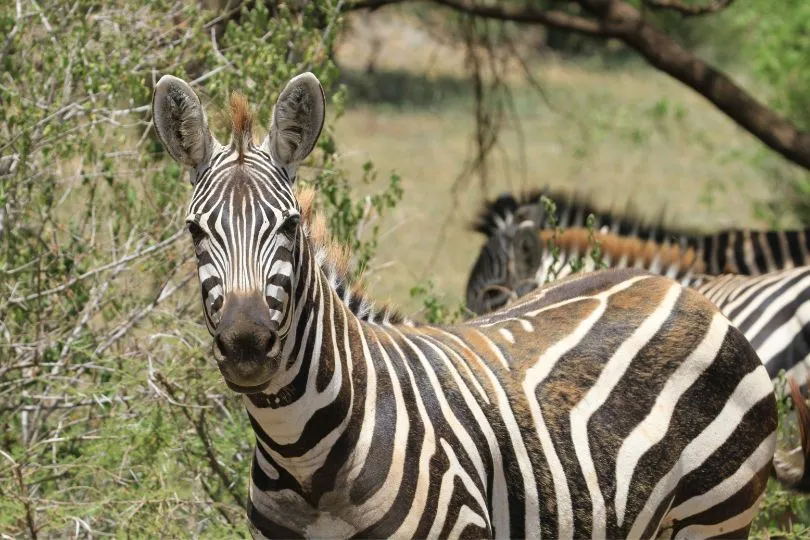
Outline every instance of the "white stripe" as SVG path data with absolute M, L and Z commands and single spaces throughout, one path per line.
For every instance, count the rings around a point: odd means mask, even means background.
M 592 537 L 596 539 L 606 537 L 606 513 L 604 499 L 599 486 L 596 468 L 590 450 L 588 434 L 588 423 L 591 417 L 606 401 L 615 387 L 623 378 L 628 367 L 637 354 L 658 332 L 670 315 L 683 289 L 678 285 L 673 283 L 656 310 L 638 326 L 631 336 L 622 343 L 604 366 L 597 380 L 570 413 L 571 432 L 572 442 L 592 501 Z
M 672 492 L 679 479 L 701 466 L 731 436 L 745 414 L 760 401 L 773 393 L 773 389 L 764 366 L 761 365 L 742 379 L 720 413 L 683 451 L 678 461 L 672 468 L 656 485 L 633 524 L 628 536 L 637 537 L 644 532 L 656 510 L 667 496 Z
M 412 354 L 408 358 L 417 357 L 428 380 L 433 394 L 438 403 L 442 416 L 451 428 L 475 467 L 478 474 L 481 485 L 486 486 L 487 482 L 485 467 L 483 460 L 475 443 L 470 436 L 468 430 L 457 417 L 447 400 L 438 378 L 430 363 L 421 350 L 411 339 L 396 328 L 391 329 L 399 333 L 401 340 L 409 346 Z
M 545 422 L 540 405 L 536 397 L 536 389 L 545 380 L 562 356 L 580 343 L 584 338 L 588 337 L 593 326 L 601 318 L 607 307 L 607 299 L 612 295 L 627 289 L 646 275 L 624 281 L 606 291 L 594 296 L 581 297 L 577 300 L 598 303 L 592 313 L 575 328 L 571 334 L 553 344 L 527 371 L 523 384 L 524 394 L 531 411 L 537 435 L 540 442 L 553 480 L 557 510 L 558 538 L 573 538 L 573 509 L 565 471 L 556 452 L 555 446 Z
M 487 526 L 479 515 L 474 513 L 468 506 L 465 505 L 460 508 L 456 522 L 453 528 L 449 533 L 448 538 L 459 538 L 467 524 L 472 524 L 484 528 Z
M 410 419 L 407 406 L 405 402 L 400 379 L 394 369 L 389 355 L 375 335 L 375 346 L 382 357 L 387 372 L 390 378 L 395 400 L 396 412 L 396 422 L 393 427 L 392 448 L 393 458 L 382 486 L 397 486 L 401 484 L 405 473 L 405 451 L 410 431 Z M 355 515 L 361 517 L 366 524 L 377 523 L 391 509 L 399 490 L 381 488 L 361 506 L 355 509 Z M 370 430 L 365 429 L 367 423 L 364 420 L 364 429 L 360 432 L 366 439 L 365 445 L 370 444 L 374 431 L 381 426 L 369 425 Z M 360 461 L 358 472 L 354 474 L 355 479 L 365 463 Z M 390 430 L 391 426 L 385 428 Z
M 508 330 L 504 328 L 500 328 L 499 331 L 503 338 L 511 344 L 515 344 L 515 339 L 512 333 Z
M 616 483 L 615 508 L 618 526 L 623 524 L 631 481 L 638 462 L 647 451 L 662 440 L 667 431 L 678 400 L 694 383 L 714 359 L 724 340 L 728 326 L 727 319 L 718 313 L 714 316 L 707 333 L 702 342 L 681 364 L 666 382 L 647 417 L 633 430 L 623 442 L 617 455 L 616 464 Z
M 449 462 L 448 468 L 442 478 L 437 506 L 437 512 L 426 538 L 437 538 L 444 526 L 451 497 L 454 492 L 454 479 L 459 477 L 467 491 L 478 503 L 482 511 L 486 512 L 487 508 L 486 502 L 480 491 L 459 462 L 451 446 L 445 439 L 441 438 L 439 442 L 447 457 Z M 448 537 L 453 538 L 459 534 L 468 523 L 474 523 L 486 529 L 488 527 L 484 517 L 471 512 L 467 515 L 462 516 L 460 512 L 457 518 L 453 531 Z
M 524 534 L 527 539 L 540 538 L 540 515 L 537 483 L 522 433 L 518 425 L 508 399 L 500 383 L 488 365 L 477 355 L 458 337 L 443 330 L 439 330 L 453 340 L 478 362 L 478 368 L 487 375 L 497 399 L 498 412 L 509 435 L 509 441 L 515 453 L 515 460 L 520 471 L 523 485 L 525 506 L 524 513 L 525 520 L 524 527 Z
M 676 540 L 680 539 L 701 538 L 709 538 L 737 531 L 749 525 L 753 520 L 759 508 L 760 503 L 765 494 L 762 494 L 753 505 L 741 513 L 718 524 L 697 525 L 693 525 L 680 530 L 676 536 Z
M 727 500 L 742 489 L 766 466 L 771 462 L 776 446 L 776 432 L 775 431 L 761 442 L 757 448 L 734 473 L 705 493 L 691 498 L 683 502 L 668 513 L 665 519 L 666 524 L 683 520 L 690 516 L 699 514 Z
M 477 333 L 480 338 L 486 343 L 488 347 L 505 370 L 510 371 L 510 368 L 507 361 L 503 355 L 498 347 L 484 334 L 477 330 L 473 329 L 470 331 Z
M 450 359 L 438 345 L 429 340 L 427 336 L 418 336 L 423 343 L 433 349 L 452 377 L 463 398 L 468 409 L 474 416 L 475 420 L 487 441 L 488 447 L 492 456 L 494 474 L 492 490 L 492 499 L 494 503 L 492 525 L 497 538 L 506 538 L 510 530 L 510 526 L 508 502 L 508 490 L 502 464 L 503 460 L 500 450 L 500 446 L 489 422 Z M 486 478 L 482 478 L 483 485 L 486 486 Z
M 408 379 L 406 383 L 414 389 L 415 401 L 409 408 L 412 414 L 414 404 L 424 427 L 424 438 L 420 451 L 418 462 L 418 470 L 412 470 L 408 473 L 417 475 L 417 482 L 414 488 L 412 503 L 405 518 L 400 522 L 400 526 L 392 533 L 392 537 L 413 537 L 415 533 L 427 502 L 430 478 L 430 459 L 435 454 L 437 447 L 433 425 L 426 409 L 406 356 L 397 343 L 391 336 L 387 335 L 391 345 L 400 357 L 395 360 L 405 369 Z M 382 328 L 379 332 L 385 332 Z
M 761 360 L 766 366 L 776 357 L 783 355 L 796 337 L 803 335 L 803 327 L 810 319 L 810 303 L 806 302 L 793 312 L 793 316 L 777 328 L 765 328 L 764 331 L 768 332 L 767 337 L 757 349 Z M 750 341 L 757 335 L 750 331 L 746 332 L 746 336 Z M 797 296 L 791 298 L 795 300 Z

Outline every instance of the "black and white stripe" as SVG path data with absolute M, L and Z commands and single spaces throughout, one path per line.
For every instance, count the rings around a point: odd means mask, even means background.
M 633 237 L 663 246 L 672 245 L 695 251 L 701 272 L 711 275 L 726 273 L 746 275 L 758 275 L 792 267 L 810 265 L 810 229 L 780 230 L 727 229 L 705 234 L 664 225 L 647 223 L 636 216 L 634 209 L 630 207 L 621 213 L 600 211 L 589 200 L 548 190 L 537 190 L 518 196 L 503 194 L 494 200 L 486 202 L 471 228 L 489 238 L 525 221 L 533 222 L 538 228 L 545 229 L 555 225 L 563 230 L 586 227 L 589 215 L 593 215 L 593 226 L 597 231 L 624 237 Z M 552 206 L 542 202 L 544 197 Z
M 248 517 L 256 537 L 620 537 L 746 535 L 774 461 L 776 405 L 767 373 L 744 336 L 703 296 L 669 279 L 633 270 L 618 270 L 555 283 L 496 313 L 456 326 L 431 326 L 356 315 L 365 300 L 350 301 L 330 268 L 339 266 L 321 246 L 312 220 L 285 177 L 271 174 L 279 168 L 289 171 L 312 150 L 323 120 L 323 94 L 313 75 L 307 73 L 292 80 L 279 97 L 270 134 L 257 152 L 246 142 L 235 149 L 245 163 L 215 181 L 219 195 L 196 196 L 202 180 L 195 182 L 194 212 L 216 217 L 213 230 L 202 231 L 225 296 L 212 335 L 225 344 L 218 363 L 227 385 L 243 394 L 256 439 L 251 475 Z M 157 130 L 172 155 L 204 175 L 208 165 L 234 149 L 206 143 L 207 129 L 199 102 L 184 82 L 166 76 L 157 84 L 154 105 Z M 279 273 L 288 278 L 272 296 L 279 304 L 268 301 L 266 283 Z M 285 231 L 282 215 L 301 211 L 302 223 Z M 266 159 L 262 169 L 248 165 L 250 156 Z M 251 184 L 236 196 L 226 195 L 246 183 Z M 261 219 L 247 215 L 261 206 Z
M 601 265 L 608 268 L 636 268 L 675 279 L 685 286 L 694 288 L 711 300 L 751 342 L 772 378 L 776 378 L 782 369 L 804 385 L 810 372 L 810 266 L 802 266 L 755 276 L 728 275 L 712 276 L 696 271 L 699 261 L 692 252 L 685 253 L 666 246 L 597 232 L 592 241 L 600 245 Z M 529 221 L 520 226 L 494 233 L 488 240 L 470 275 L 467 292 L 469 308 L 479 313 L 484 313 L 497 309 L 547 282 L 568 277 L 576 271 L 590 272 L 600 267 L 583 241 L 591 236 L 587 230 L 569 229 L 557 235 L 535 229 Z M 554 255 L 547 245 L 547 239 L 558 243 L 558 251 Z M 487 266 L 492 260 L 499 260 L 499 266 Z M 486 294 L 489 289 L 497 291 L 497 297 Z M 574 261 L 581 262 L 581 269 L 573 265 Z M 489 303 L 482 302 L 482 298 L 491 298 Z

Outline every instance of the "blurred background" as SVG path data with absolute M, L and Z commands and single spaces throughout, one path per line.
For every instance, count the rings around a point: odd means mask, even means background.
M 190 192 L 187 176 L 165 153 L 151 126 L 151 87 L 165 72 L 187 79 L 201 96 L 218 140 L 228 140 L 227 101 L 233 89 L 246 94 L 258 116 L 256 138 L 264 135 L 277 94 L 292 76 L 311 69 L 327 92 L 327 125 L 314 155 L 302 166 L 299 181 L 315 185 L 334 234 L 354 248 L 354 265 L 375 298 L 392 301 L 416 319 L 452 321 L 465 317 L 462 301 L 466 279 L 483 239 L 468 229 L 483 202 L 503 193 L 548 187 L 589 197 L 600 210 L 624 209 L 630 204 L 649 221 L 706 232 L 723 227 L 806 227 L 810 218 L 810 4 L 801 0 L 711 0 L 511 0 L 488 2 L 467 0 L 159 1 L 8 0 L 0 5 L 0 533 L 9 537 L 182 536 L 246 536 L 244 505 L 252 434 L 238 399 L 226 390 L 210 356 L 211 340 L 203 324 L 191 244 L 183 225 Z M 807 537 L 806 508 L 794 497 L 773 489 L 757 522 L 757 537 Z

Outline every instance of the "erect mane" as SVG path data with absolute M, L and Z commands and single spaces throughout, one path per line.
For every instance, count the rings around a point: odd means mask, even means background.
M 336 292 L 346 306 L 359 318 L 373 323 L 392 324 L 402 323 L 413 324 L 398 311 L 387 303 L 376 306 L 365 290 L 364 283 L 350 272 L 351 249 L 337 240 L 328 229 L 326 218 L 315 210 L 315 190 L 309 187 L 298 188 L 295 195 L 300 207 L 302 228 L 312 247 L 316 262 L 327 277 L 331 286 Z
M 479 211 L 476 217 L 470 225 L 470 230 L 480 233 L 488 237 L 493 235 L 496 232 L 505 228 L 514 219 L 514 215 L 520 205 L 525 203 L 509 193 L 505 193 L 500 195 L 494 200 L 485 201 L 482 208 Z M 539 194 L 537 199 L 539 202 Z
M 632 267 L 638 265 L 646 269 L 650 268 L 654 262 L 662 268 L 675 266 L 682 272 L 691 271 L 702 274 L 705 270 L 704 262 L 694 248 L 669 243 L 663 244 L 650 240 L 646 240 L 635 237 L 628 237 L 607 233 L 594 232 L 592 237 L 589 229 L 579 228 L 574 228 L 561 231 L 555 235 L 555 231 L 549 229 L 537 231 L 542 246 L 547 246 L 549 241 L 553 241 L 563 252 L 585 254 L 593 247 L 593 240 L 597 241 L 602 254 L 614 262 L 626 256 L 627 265 Z
M 252 132 L 253 116 L 246 97 L 239 93 L 234 91 L 231 96 L 230 105 L 230 114 L 232 125 L 232 141 L 238 153 L 238 158 L 240 162 L 243 160 L 244 153 L 252 139 Z
M 525 191 L 517 195 L 506 193 L 499 195 L 496 199 L 485 202 L 474 221 L 470 224 L 470 229 L 488 237 L 500 231 L 504 230 L 518 219 L 517 214 L 531 206 L 543 204 L 542 199 L 543 195 L 555 203 L 557 217 L 562 227 L 584 227 L 588 215 L 593 214 L 596 219 L 594 224 L 596 228 L 606 227 L 620 235 L 636 236 L 645 239 L 650 238 L 659 243 L 668 237 L 689 236 L 696 235 L 696 231 L 664 225 L 663 212 L 659 212 L 660 220 L 656 223 L 641 216 L 638 206 L 629 201 L 622 210 L 611 209 L 606 211 L 598 209 L 592 198 L 578 193 L 571 194 L 545 188 Z M 534 224 L 542 229 L 551 226 L 550 220 L 543 210 L 543 222 Z M 566 221 L 563 216 L 568 216 Z

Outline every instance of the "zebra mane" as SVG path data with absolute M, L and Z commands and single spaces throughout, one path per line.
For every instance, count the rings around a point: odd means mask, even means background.
M 485 202 L 474 221 L 470 224 L 470 230 L 480 233 L 488 237 L 504 230 L 516 221 L 519 212 L 536 205 L 542 205 L 542 197 L 546 197 L 555 203 L 558 221 L 563 213 L 569 215 L 568 221 L 559 223 L 563 227 L 586 227 L 585 220 L 590 213 L 596 218 L 594 226 L 608 228 L 621 235 L 635 236 L 663 241 L 666 237 L 695 235 L 696 231 L 666 226 L 664 222 L 664 212 L 659 212 L 660 219 L 655 223 L 642 217 L 638 208 L 632 201 L 627 203 L 624 209 L 603 211 L 598 209 L 591 198 L 578 193 L 572 194 L 544 188 L 525 191 L 520 194 L 503 193 L 493 200 Z M 541 222 L 535 225 L 545 229 L 551 225 L 549 217 L 543 210 Z M 581 215 L 581 219 L 569 217 Z
M 690 270 L 697 273 L 704 273 L 705 265 L 694 247 L 667 242 L 663 243 L 648 239 L 626 236 L 621 236 L 611 233 L 594 232 L 585 228 L 571 228 L 559 232 L 549 229 L 542 229 L 537 231 L 541 246 L 545 247 L 552 243 L 565 253 L 570 254 L 588 255 L 595 246 L 594 241 L 598 242 L 599 250 L 606 261 L 617 261 L 626 257 L 626 265 L 631 267 L 638 266 L 648 269 L 655 265 L 665 268 L 676 267 L 685 271 Z
M 302 228 L 303 232 L 310 242 L 317 263 L 326 276 L 330 284 L 344 303 L 359 319 L 374 323 L 388 324 L 411 323 L 397 309 L 387 303 L 376 305 L 366 292 L 364 283 L 360 277 L 353 275 L 350 269 L 351 251 L 349 247 L 336 240 L 329 230 L 325 217 L 315 211 L 315 190 L 310 187 L 298 188 L 295 195 L 300 207 Z
M 521 204 L 531 204 L 531 202 L 524 200 L 537 194 L 536 201 L 539 201 L 542 194 L 540 191 L 525 194 L 521 197 L 520 201 L 510 193 L 503 193 L 493 200 L 485 201 L 482 208 L 476 217 L 470 225 L 470 230 L 480 233 L 488 237 L 499 231 L 504 229 L 507 225 L 513 221 L 515 213 Z
M 232 125 L 232 141 L 238 153 L 238 159 L 241 164 L 243 160 L 244 151 L 252 140 L 252 129 L 253 117 L 246 97 L 235 91 L 231 94 L 230 107 L 231 109 L 230 114 Z

